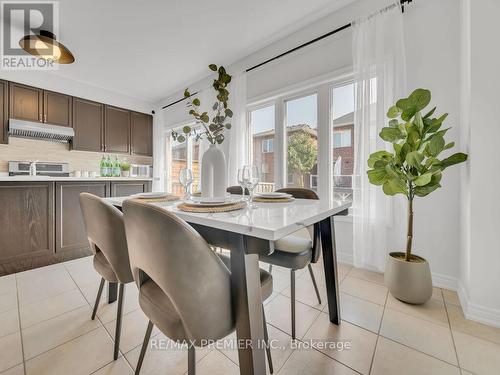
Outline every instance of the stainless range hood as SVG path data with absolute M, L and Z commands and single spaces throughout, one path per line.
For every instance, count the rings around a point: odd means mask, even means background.
M 74 134 L 73 128 L 69 127 L 53 125 L 45 123 L 26 121 L 15 119 L 9 119 L 9 136 L 51 141 L 62 142 L 68 142 L 73 138 Z

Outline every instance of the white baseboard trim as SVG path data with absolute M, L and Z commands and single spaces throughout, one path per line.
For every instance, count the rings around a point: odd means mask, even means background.
M 432 273 L 432 280 L 433 286 L 440 288 L 448 289 L 453 291 L 457 291 L 458 289 L 458 282 L 457 278 L 437 273 Z
M 468 319 L 480 322 L 489 325 L 500 328 L 500 309 L 494 309 L 479 305 L 471 302 L 466 290 L 462 283 L 458 283 L 458 291 L 457 291 L 464 315 Z

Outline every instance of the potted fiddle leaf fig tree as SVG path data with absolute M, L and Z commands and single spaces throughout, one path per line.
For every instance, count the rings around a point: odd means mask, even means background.
M 385 194 L 391 196 L 402 194 L 407 198 L 408 208 L 408 218 L 406 252 L 390 252 L 386 259 L 385 282 L 392 295 L 398 299 L 412 304 L 422 304 L 429 300 L 432 295 L 432 282 L 429 264 L 425 259 L 412 253 L 413 231 L 413 205 L 416 197 L 424 197 L 441 187 L 440 183 L 444 169 L 467 160 L 467 154 L 457 153 L 442 158 L 442 153 L 454 147 L 454 142 L 446 143 L 444 136 L 449 128 L 442 129 L 442 125 L 448 114 L 446 113 L 438 117 L 434 117 L 436 106 L 423 116 L 422 112 L 432 100 L 430 90 L 416 89 L 409 97 L 398 100 L 386 113 L 389 120 L 388 126 L 384 127 L 379 134 L 383 140 L 392 144 L 392 152 L 384 150 L 371 154 L 368 160 L 368 179 L 372 184 L 381 186 Z

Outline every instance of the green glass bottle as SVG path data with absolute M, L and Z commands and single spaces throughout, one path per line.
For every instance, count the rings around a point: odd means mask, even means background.
M 115 160 L 113 164 L 113 176 L 116 177 L 120 177 L 121 173 L 120 163 L 117 156 L 115 156 Z
M 112 177 L 112 162 L 109 155 L 107 156 L 106 165 L 106 177 Z
M 103 155 L 99 164 L 99 168 L 100 172 L 99 172 L 101 177 L 106 177 L 106 163 L 105 156 Z

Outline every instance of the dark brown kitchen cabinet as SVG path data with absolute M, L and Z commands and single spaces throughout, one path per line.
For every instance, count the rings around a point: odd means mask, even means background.
M 39 182 L 0 182 L 0 275 L 3 275 L 46 264 L 44 260 L 53 255 L 54 249 L 54 182 L 41 181 Z
M 8 106 L 8 82 L 0 80 L 0 143 L 8 143 L 8 115 L 9 111 Z
M 71 127 L 72 125 L 72 97 L 67 95 L 49 91 L 44 91 L 44 96 L 43 94 L 44 101 L 43 122 L 55 125 Z
M 55 197 L 56 201 L 55 208 L 55 214 L 56 220 L 55 231 L 56 235 L 55 248 L 56 253 L 75 251 L 83 252 L 80 256 L 91 253 L 87 237 L 82 213 L 79 202 L 79 195 L 83 192 L 87 192 L 100 197 L 105 197 L 109 196 L 109 181 L 93 182 L 88 182 L 81 181 L 77 182 L 56 182 L 56 190 Z
M 131 153 L 135 155 L 152 156 L 153 151 L 152 140 L 152 116 L 146 114 L 135 112 L 131 112 Z
M 151 181 L 121 181 L 111 182 L 111 197 L 129 196 L 135 194 L 146 192 L 150 192 L 152 187 Z
M 73 98 L 73 126 L 75 133 L 72 143 L 72 148 L 75 150 L 90 151 L 104 151 L 104 105 L 99 103 L 78 98 Z
M 123 109 L 110 106 L 106 106 L 105 111 L 105 151 L 112 153 L 119 153 L 130 154 L 130 120 L 131 116 L 130 111 Z
M 9 117 L 17 119 L 38 122 L 43 122 L 43 90 L 38 88 L 23 85 L 10 82 L 10 110 Z

